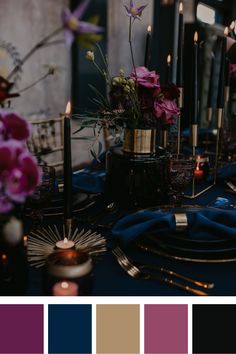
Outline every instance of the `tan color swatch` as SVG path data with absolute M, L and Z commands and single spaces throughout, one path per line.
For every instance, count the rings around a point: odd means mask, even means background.
M 96 336 L 97 354 L 140 354 L 140 305 L 97 305 L 96 310 Z

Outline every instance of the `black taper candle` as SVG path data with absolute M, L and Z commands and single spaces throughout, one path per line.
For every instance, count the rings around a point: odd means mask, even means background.
M 219 77 L 218 88 L 217 104 L 217 108 L 224 108 L 224 104 L 225 84 L 225 69 L 226 59 L 227 45 L 228 27 L 226 27 L 224 33 L 224 37 L 222 38 L 221 55 L 221 61 Z
M 64 119 L 64 214 L 65 220 L 72 219 L 72 204 L 73 206 L 72 199 L 72 170 L 71 149 L 71 128 L 70 117 L 71 107 L 70 102 L 68 102 Z
M 180 2 L 179 7 L 179 17 L 178 36 L 178 45 L 177 64 L 177 79 L 176 81 L 177 87 L 183 87 L 183 51 L 184 31 L 183 12 L 183 4 L 184 3 Z
M 207 106 L 208 108 L 212 108 L 213 106 L 213 99 L 214 83 L 214 62 L 215 62 L 214 58 L 214 54 L 212 52 L 211 65 L 210 77 L 209 81 L 208 94 Z
M 192 84 L 193 82 L 192 90 L 192 94 L 191 107 L 192 105 L 191 114 L 191 124 L 198 124 L 198 34 L 196 31 L 194 34 L 193 57 L 192 70 Z
M 151 26 L 148 26 L 147 31 L 146 38 L 145 55 L 144 62 L 144 66 L 147 68 L 149 68 L 151 57 Z

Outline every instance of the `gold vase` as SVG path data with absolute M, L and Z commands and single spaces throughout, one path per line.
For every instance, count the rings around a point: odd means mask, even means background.
M 125 128 L 124 133 L 124 138 L 123 151 L 127 153 L 138 154 L 150 154 L 155 152 L 156 138 L 156 129 L 131 129 Z

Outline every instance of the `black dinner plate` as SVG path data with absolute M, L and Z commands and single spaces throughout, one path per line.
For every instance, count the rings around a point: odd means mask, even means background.
M 182 261 L 200 263 L 223 263 L 236 262 L 236 249 L 222 249 L 221 251 L 215 252 L 211 250 L 208 252 L 203 252 L 199 250 L 198 251 L 194 250 L 186 250 L 179 248 L 169 247 L 165 244 L 161 243 L 152 243 L 149 241 L 144 239 L 140 239 L 136 241 L 136 246 L 143 251 L 152 253 L 158 256 L 168 258 L 177 261 Z
M 51 201 L 48 204 L 48 206 L 42 208 L 42 212 L 44 217 L 50 217 L 59 216 L 63 215 L 64 211 L 64 197 L 63 193 L 58 193 L 53 196 Z M 90 196 L 89 194 L 81 192 L 80 192 L 73 194 L 73 213 L 75 213 L 90 205 Z M 28 215 L 29 216 L 32 209 L 32 206 L 27 205 L 29 206 L 26 206 L 26 215 Z M 39 207 L 35 205 L 35 209 L 36 211 Z M 92 199 L 91 203 L 93 203 Z

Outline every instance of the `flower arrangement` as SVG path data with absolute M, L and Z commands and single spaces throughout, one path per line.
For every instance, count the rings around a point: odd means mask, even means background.
M 86 55 L 86 59 L 93 63 L 98 71 L 104 78 L 109 89 L 109 93 L 108 97 L 104 97 L 93 85 L 89 85 L 97 96 L 92 100 L 99 108 L 93 115 L 87 116 L 78 116 L 80 128 L 75 133 L 86 127 L 96 127 L 94 140 L 97 141 L 102 127 L 117 132 L 120 128 L 143 129 L 147 129 L 172 125 L 179 114 L 179 110 L 176 101 L 179 96 L 179 89 L 173 84 L 169 83 L 163 87 L 160 83 L 160 75 L 153 70 L 151 71 L 147 68 L 143 66 L 136 67 L 132 45 L 132 32 L 133 26 L 137 19 L 141 20 L 142 13 L 147 5 L 136 7 L 134 1 L 130 0 L 129 5 L 125 5 L 126 13 L 129 18 L 129 41 L 132 64 L 133 67 L 132 72 L 126 75 L 122 69 L 116 77 L 111 77 L 109 73 L 108 63 L 106 58 L 97 44 L 99 54 L 102 58 L 102 65 L 98 65 L 94 51 L 88 51 Z
M 41 172 L 37 165 L 37 161 L 29 152 L 25 144 L 30 135 L 30 124 L 17 114 L 10 112 L 0 112 L 0 213 L 9 213 L 13 209 L 15 204 L 20 204 L 24 203 L 27 197 L 33 194 L 36 188 L 40 184 L 41 178 Z

